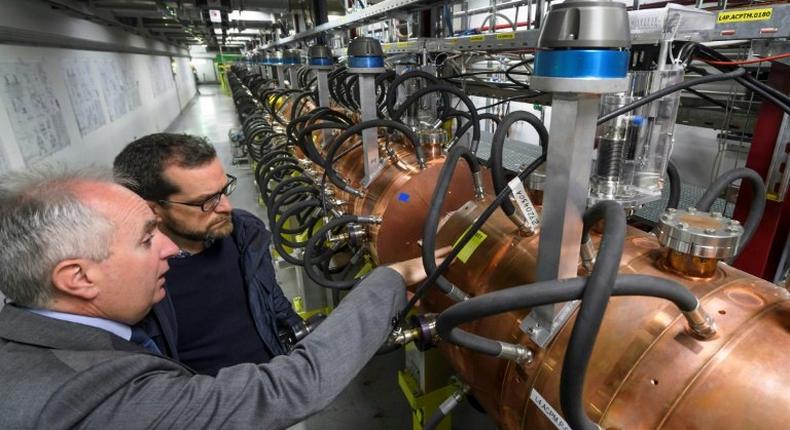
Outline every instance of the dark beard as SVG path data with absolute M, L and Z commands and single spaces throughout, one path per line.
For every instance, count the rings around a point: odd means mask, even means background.
M 163 221 L 163 223 L 167 229 L 174 234 L 186 240 L 202 242 L 211 241 L 229 236 L 233 230 L 233 223 L 228 215 L 227 224 L 220 226 L 223 228 L 219 231 L 215 228 L 204 231 L 199 231 L 183 229 L 178 225 Z

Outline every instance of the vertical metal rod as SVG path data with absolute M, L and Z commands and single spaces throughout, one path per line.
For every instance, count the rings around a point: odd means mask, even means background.
M 546 185 L 539 247 L 538 268 L 538 281 L 554 279 L 572 278 L 577 276 L 582 228 L 582 216 L 586 208 L 596 123 L 599 112 L 600 95 L 567 93 L 555 93 L 552 103 L 552 122 L 551 127 L 552 141 L 547 154 L 547 177 L 551 178 Z
M 328 78 L 329 70 L 316 70 L 317 76 L 319 106 L 330 108 L 330 96 Z M 330 130 L 323 130 L 323 134 L 322 147 L 326 147 L 331 140 L 332 134 Z
M 288 68 L 289 74 L 289 83 L 291 88 L 293 89 L 298 88 L 297 71 L 297 66 L 291 66 Z
M 362 131 L 362 136 L 364 160 L 364 171 L 365 175 L 362 184 L 367 186 L 373 181 L 380 171 L 381 167 L 379 155 L 377 128 L 369 128 Z M 377 111 L 375 91 L 375 74 L 360 74 L 359 81 L 361 120 L 366 121 L 378 118 Z
M 551 127 L 552 145 L 548 147 L 546 175 L 550 180 L 546 181 L 539 247 L 537 281 L 577 277 L 580 254 L 580 245 L 583 227 L 582 217 L 586 207 L 594 139 L 599 108 L 600 94 L 555 93 L 552 102 L 552 120 Z M 569 318 L 578 302 L 536 306 L 522 322 L 522 328 L 542 348 L 552 339 L 554 333 Z

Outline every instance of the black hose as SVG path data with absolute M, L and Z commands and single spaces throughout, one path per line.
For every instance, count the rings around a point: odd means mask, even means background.
M 391 116 L 394 121 L 399 121 L 408 107 L 419 100 L 423 96 L 430 93 L 437 92 L 449 93 L 458 97 L 466 106 L 468 111 L 471 116 L 471 121 L 473 125 L 473 138 L 470 147 L 473 154 L 476 154 L 480 139 L 481 133 L 479 116 L 476 108 L 469 97 L 462 91 L 456 87 L 445 84 L 435 84 L 424 87 L 418 90 L 406 99 L 396 111 Z
M 682 184 L 679 172 L 677 168 L 673 162 L 669 159 L 666 170 L 669 181 L 669 197 L 667 205 L 667 208 L 677 209 L 680 200 L 681 190 L 681 184 Z
M 509 187 L 497 195 L 493 202 L 487 207 L 475 221 L 461 238 L 454 244 L 453 248 L 434 272 L 429 273 L 425 281 L 416 289 L 415 293 L 406 306 L 393 321 L 393 326 L 398 326 L 409 312 L 424 295 L 436 284 L 436 280 L 450 265 L 455 258 L 493 213 L 497 210 L 504 199 L 508 198 L 511 192 Z M 522 181 L 531 174 L 541 165 L 546 161 L 546 155 L 543 154 L 527 166 L 518 176 Z
M 490 164 L 495 192 L 498 194 L 508 187 L 503 164 L 503 152 L 504 142 L 510 128 L 515 122 L 524 121 L 531 125 L 537 131 L 539 138 L 539 142 L 543 153 L 546 154 L 549 136 L 548 131 L 543 123 L 537 116 L 525 111 L 514 111 L 503 117 L 492 138 L 491 145 Z M 509 216 L 514 215 L 515 209 L 510 199 L 506 199 L 502 202 L 501 207 L 505 214 Z
M 315 131 L 329 129 L 338 129 L 343 130 L 348 128 L 349 126 L 343 123 L 329 122 L 319 122 L 303 128 L 300 131 L 296 138 L 297 144 L 314 163 L 324 168 L 327 163 L 316 147 L 312 139 L 312 133 Z
M 500 342 L 462 330 L 458 326 L 472 321 L 507 312 L 550 304 L 567 302 L 581 299 L 588 282 L 588 278 L 570 278 L 572 279 L 552 280 L 518 286 L 487 293 L 453 305 L 439 315 L 436 326 L 439 336 L 445 341 L 492 356 L 498 356 L 502 351 Z M 683 312 L 688 312 L 697 308 L 699 301 L 686 287 L 672 280 L 645 275 L 621 275 L 616 278 L 611 296 L 641 296 L 662 298 L 672 302 Z
M 263 176 L 263 180 L 258 183 L 259 188 L 262 198 L 268 202 L 271 191 L 268 186 L 272 179 L 278 178 L 278 175 L 283 175 L 287 172 L 295 172 L 304 173 L 304 169 L 294 163 L 287 163 L 273 168 Z
M 298 212 L 307 208 L 314 207 L 320 207 L 320 202 L 316 199 L 312 199 L 300 202 L 288 208 L 277 222 L 270 224 L 272 228 L 272 240 L 275 248 L 282 258 L 291 264 L 300 265 L 304 265 L 304 260 L 296 258 L 285 250 L 285 245 L 295 249 L 305 246 L 307 242 L 291 242 L 282 237 L 282 228 L 286 220 Z M 311 228 L 311 224 L 302 228 L 302 231 Z
M 325 167 L 325 171 L 330 181 L 338 187 L 350 193 L 358 196 L 362 195 L 362 192 L 354 188 L 339 176 L 333 165 L 336 160 L 335 155 L 340 146 L 344 143 L 352 136 L 361 133 L 364 129 L 381 127 L 400 131 L 411 144 L 414 148 L 416 157 L 421 168 L 425 166 L 425 157 L 423 149 L 418 139 L 413 131 L 408 127 L 402 123 L 390 120 L 378 119 L 374 119 L 359 123 L 350 127 L 336 137 L 328 146 Z
M 743 86 L 751 90 L 782 109 L 785 113 L 790 114 L 790 97 L 778 90 L 758 80 L 746 72 L 743 76 L 737 78 L 736 81 Z M 717 61 L 730 61 L 727 57 L 711 48 L 700 44 L 695 44 L 693 48 L 694 52 L 699 52 L 711 59 Z M 723 71 L 733 68 L 736 70 L 746 70 L 735 64 L 714 64 L 711 66 Z
M 617 275 L 624 245 L 626 230 L 626 220 L 624 211 L 621 205 L 613 201 L 602 201 L 589 208 L 583 218 L 583 243 L 589 240 L 589 231 L 597 221 L 604 219 L 604 229 L 597 258 L 582 295 L 582 300 L 566 351 L 561 374 L 560 391 L 561 408 L 571 428 L 578 430 L 598 430 L 598 426 L 588 417 L 584 409 L 583 398 L 584 382 L 589 361 Z
M 731 183 L 739 179 L 745 179 L 750 183 L 752 190 L 752 196 L 749 213 L 744 223 L 743 227 L 744 231 L 736 254 L 732 257 L 730 261 L 734 260 L 746 246 L 749 242 L 757 229 L 762 218 L 766 205 L 766 187 L 761 176 L 753 170 L 748 168 L 737 168 L 724 173 L 711 184 L 696 204 L 697 209 L 703 211 L 708 212 L 717 198 L 724 192 Z
M 307 186 L 297 186 L 286 191 L 277 196 L 272 196 L 270 193 L 270 200 L 273 203 L 267 207 L 267 215 L 270 223 L 274 223 L 279 212 L 279 208 L 283 205 L 290 205 L 302 199 L 302 198 L 291 199 L 292 197 L 301 195 L 310 196 L 319 196 L 319 190 L 313 185 L 309 185 Z
M 325 236 L 332 230 L 343 225 L 351 223 L 373 223 L 371 218 L 352 215 L 344 215 L 329 221 L 310 237 L 305 248 L 304 255 L 304 264 L 305 272 L 309 278 L 324 288 L 346 290 L 351 288 L 356 284 L 357 280 L 334 280 L 328 279 L 316 270 L 317 261 L 316 254 L 323 245 Z
M 597 124 L 599 125 L 637 108 L 680 90 L 702 84 L 737 78 L 745 74 L 745 69 L 740 68 L 730 72 L 713 75 L 709 75 L 675 84 L 654 92 L 639 99 L 634 102 L 619 108 L 598 118 Z
M 398 87 L 406 81 L 411 79 L 420 78 L 425 79 L 433 84 L 442 84 L 441 80 L 435 76 L 424 71 L 416 70 L 409 71 L 395 77 L 390 84 L 386 96 L 386 109 L 391 118 L 395 119 L 393 115 L 396 111 L 395 104 L 398 94 Z M 443 94 L 444 108 L 448 110 L 450 106 L 448 94 Z
M 473 175 L 479 174 L 480 168 L 477 159 L 468 148 L 461 146 L 455 146 L 449 151 L 434 189 L 429 209 L 424 222 L 422 254 L 422 261 L 427 274 L 430 275 L 437 270 L 435 259 L 437 232 L 441 213 L 447 193 L 455 172 L 458 161 L 463 158 L 468 165 Z M 436 279 L 436 284 L 442 292 L 453 297 L 457 300 L 461 299 L 459 292 L 456 287 L 440 274 Z

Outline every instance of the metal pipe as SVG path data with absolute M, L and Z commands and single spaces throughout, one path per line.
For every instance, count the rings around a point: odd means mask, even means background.
M 531 2 L 528 0 L 519 0 L 517 1 L 508 2 L 506 3 L 496 4 L 492 6 L 488 6 L 472 9 L 465 11 L 454 12 L 452 17 L 463 17 L 485 13 L 490 13 L 494 11 L 525 5 Z

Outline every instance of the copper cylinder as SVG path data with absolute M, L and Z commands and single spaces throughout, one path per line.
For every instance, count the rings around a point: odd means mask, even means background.
M 421 252 L 419 242 L 423 236 L 423 226 L 432 198 L 433 192 L 445 159 L 443 154 L 436 152 L 426 154 L 426 169 L 419 169 L 413 146 L 394 139 L 389 144 L 394 155 L 388 158 L 380 173 L 367 188 L 361 186 L 364 172 L 361 147 L 353 150 L 334 165 L 337 172 L 353 186 L 365 194 L 361 197 L 345 195 L 350 200 L 347 212 L 359 215 L 374 215 L 382 218 L 382 224 L 370 226 L 368 231 L 374 260 L 378 265 L 401 261 L 419 256 Z M 471 172 L 464 162 L 458 164 L 441 213 L 443 214 L 456 209 L 473 197 L 474 192 Z M 356 137 L 343 144 L 342 149 L 353 147 L 360 140 Z M 486 172 L 483 177 L 486 184 L 491 184 L 490 176 Z M 380 145 L 385 146 L 384 138 L 380 138 Z
M 701 278 L 708 278 L 715 275 L 719 260 L 715 258 L 705 258 L 687 254 L 670 249 L 667 249 L 661 262 L 662 266 L 666 269 L 685 276 Z
M 632 297 L 612 297 L 595 344 L 585 382 L 584 403 L 587 414 L 605 429 L 785 429 L 790 421 L 790 357 L 790 295 L 786 290 L 721 263 L 717 265 L 713 276 L 707 279 L 687 277 L 663 270 L 660 262 L 665 253 L 653 235 L 629 227 L 621 264 L 620 273 L 651 275 L 670 279 L 686 286 L 699 298 L 703 307 L 714 317 L 719 330 L 713 339 L 704 342 L 690 335 L 683 317 L 672 303 L 656 298 Z M 473 394 L 503 429 L 556 429 L 529 397 L 534 389 L 557 411 L 561 411 L 559 396 L 560 373 L 574 318 L 567 322 L 546 349 L 539 348 L 518 328 L 528 309 L 481 319 L 462 327 L 474 333 L 503 341 L 525 345 L 537 353 L 533 362 L 521 365 L 444 344 L 442 349 L 459 376 L 472 387 Z M 481 230 L 486 236 L 465 262 L 456 260 L 447 271 L 448 279 L 473 296 L 534 281 L 539 236 L 519 237 L 509 219 L 498 210 Z M 469 203 L 450 216 L 441 229 L 438 241 L 440 245 L 453 243 L 483 210 L 488 201 L 483 204 Z M 422 302 L 432 312 L 441 311 L 448 303 L 429 299 Z

